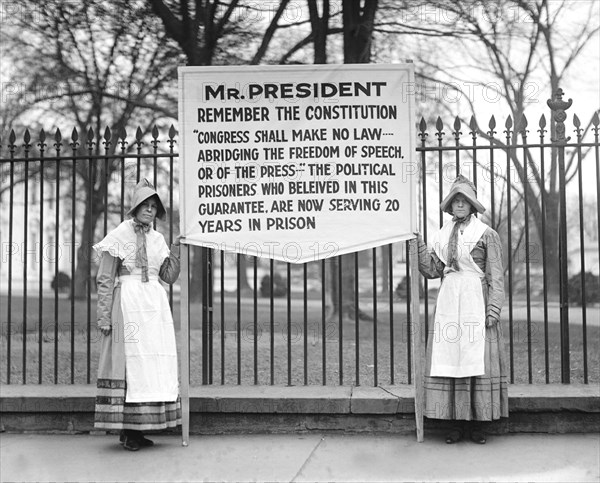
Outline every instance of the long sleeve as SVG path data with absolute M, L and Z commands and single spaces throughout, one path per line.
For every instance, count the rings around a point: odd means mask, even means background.
M 96 279 L 98 296 L 97 305 L 97 323 L 98 327 L 112 326 L 111 313 L 112 311 L 114 286 L 119 263 L 119 259 L 107 252 L 103 252 Z
M 419 269 L 420 273 L 427 279 L 433 279 L 442 277 L 444 271 L 445 265 L 434 252 L 429 250 L 427 246 L 419 236 L 418 241 L 418 247 Z
M 502 246 L 498 233 L 491 229 L 488 229 L 485 234 L 486 248 L 486 259 L 485 270 L 486 280 L 488 284 L 488 298 L 486 315 L 491 316 L 499 320 L 501 311 L 504 301 L 504 273 L 502 255 Z
M 179 276 L 180 270 L 180 264 L 179 255 L 173 253 L 174 246 L 172 246 L 169 256 L 163 262 L 160 269 L 159 274 L 160 279 L 169 284 L 173 284 Z

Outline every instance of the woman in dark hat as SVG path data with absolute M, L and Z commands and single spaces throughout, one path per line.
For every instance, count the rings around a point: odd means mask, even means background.
M 500 314 L 504 299 L 502 248 L 498 233 L 475 217 L 486 210 L 478 200 L 474 184 L 460 174 L 453 183 L 450 191 L 440 205 L 442 211 L 452 216 L 432 238 L 430 251 L 418 233 L 419 257 L 419 270 L 427 279 L 442 278 L 433 322 L 429 329 L 427 347 L 427 362 L 425 371 L 425 417 L 458 421 L 446 437 L 446 442 L 450 444 L 458 442 L 466 435 L 479 445 L 486 442 L 485 422 L 508 416 L 508 400 L 506 367 L 500 328 Z
M 158 280 L 171 284 L 179 277 L 179 238 L 175 240 L 170 251 L 162 234 L 153 229 L 154 218 L 165 219 L 166 211 L 155 189 L 147 179 L 143 179 L 135 188 L 132 207 L 127 214 L 132 218 L 124 221 L 93 247 L 101 258 L 97 279 L 98 292 L 97 323 L 102 335 L 96 398 L 95 428 L 107 430 L 120 430 L 120 442 L 125 449 L 133 451 L 154 444 L 142 432 L 173 428 L 181 423 L 175 336 L 171 311 L 165 290 Z

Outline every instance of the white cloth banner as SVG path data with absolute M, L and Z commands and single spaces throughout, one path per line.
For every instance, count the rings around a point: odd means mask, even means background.
M 419 170 L 414 158 L 414 65 L 409 63 L 385 65 L 305 65 L 283 66 L 185 67 L 179 69 L 180 184 L 181 231 L 186 243 L 296 263 L 321 259 L 408 239 L 417 226 L 416 178 Z

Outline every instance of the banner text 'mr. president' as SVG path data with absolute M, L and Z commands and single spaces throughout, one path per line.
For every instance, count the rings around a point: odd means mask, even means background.
M 242 100 L 246 99 L 255 100 L 263 98 L 265 99 L 320 98 L 343 97 L 381 97 L 383 88 L 388 84 L 382 81 L 369 82 L 309 83 L 249 83 L 242 88 L 234 87 L 226 87 L 226 84 L 204 84 L 204 101 L 215 100 Z

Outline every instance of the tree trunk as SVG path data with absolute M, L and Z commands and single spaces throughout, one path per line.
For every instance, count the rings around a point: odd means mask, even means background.
M 96 201 L 97 193 L 93 192 L 91 200 L 86 192 L 85 214 L 81 234 L 81 244 L 77 252 L 74 289 L 73 297 L 76 299 L 83 299 L 87 297 L 88 289 L 88 284 L 91 284 L 91 290 L 95 289 L 95 274 L 91 273 L 91 265 L 94 255 L 92 248 L 95 242 L 94 236 L 96 225 L 102 211 L 96 207 L 102 204 L 101 201 Z
M 375 13 L 377 9 L 377 1 L 366 1 L 362 8 L 360 0 L 350 0 L 343 2 L 343 13 L 344 63 L 369 63 L 371 56 L 371 39 L 373 30 Z M 337 285 L 338 269 L 337 259 L 333 264 L 332 285 L 332 294 L 333 312 L 330 317 L 339 316 L 339 312 L 353 319 L 357 316 L 361 319 L 369 320 L 370 316 L 362 312 L 359 306 L 358 314 L 355 314 L 356 305 L 355 282 L 354 254 L 341 255 L 342 270 L 341 275 L 341 301 L 339 297 L 339 290 Z
M 319 16 L 317 4 L 316 0 L 309 0 L 308 3 L 312 34 L 313 38 L 314 64 L 327 64 L 327 42 L 328 24 L 330 15 L 329 8 L 329 0 L 322 1 L 323 8 L 323 12 L 321 16 Z
M 361 8 L 361 0 L 349 0 L 343 2 L 343 17 L 344 63 L 369 63 L 371 59 L 371 48 L 375 14 L 378 7 L 377 0 L 369 1 L 365 1 Z

